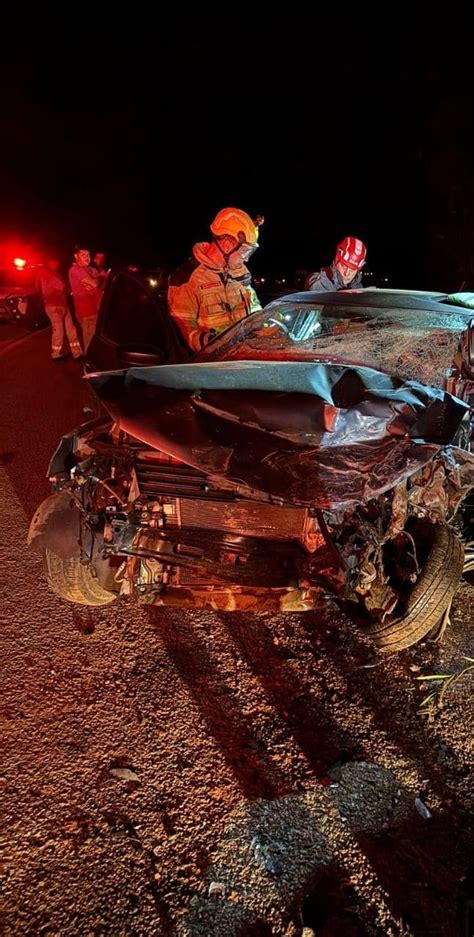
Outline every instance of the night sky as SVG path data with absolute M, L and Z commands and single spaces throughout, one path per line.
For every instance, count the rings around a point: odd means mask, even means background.
M 216 211 L 228 203 L 265 216 L 260 249 L 251 264 L 255 272 L 289 273 L 297 267 L 318 267 L 330 261 L 337 240 L 349 233 L 363 238 L 369 247 L 369 266 L 390 273 L 392 286 L 442 288 L 474 288 L 473 190 L 474 138 L 472 62 L 446 35 L 442 46 L 401 17 L 397 24 L 379 23 L 380 41 L 369 41 L 366 30 L 335 19 L 290 17 L 254 29 L 251 7 L 238 7 L 217 34 L 211 16 L 205 24 L 182 13 L 183 24 L 137 18 L 107 26 L 107 13 L 102 9 L 87 28 L 88 12 L 77 10 L 71 27 L 54 35 L 43 20 L 44 37 L 9 33 L 1 63 L 0 235 L 3 243 L 20 240 L 42 250 L 58 249 L 67 260 L 75 240 L 106 250 L 112 259 L 174 265 L 185 259 L 193 240 L 206 238 L 207 226 Z

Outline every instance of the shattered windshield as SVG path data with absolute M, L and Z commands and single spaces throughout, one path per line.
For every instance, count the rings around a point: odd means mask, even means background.
M 292 302 L 288 301 L 271 304 L 266 309 L 243 320 L 225 333 L 200 356 L 200 360 L 327 360 L 363 365 L 408 379 L 415 379 L 431 385 L 442 385 L 459 347 L 460 335 L 467 327 L 465 314 L 443 309 L 405 309 L 393 307 Z

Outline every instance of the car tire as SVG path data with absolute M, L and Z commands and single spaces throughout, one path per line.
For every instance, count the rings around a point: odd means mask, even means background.
M 407 598 L 403 616 L 395 613 L 381 621 L 370 621 L 358 622 L 376 645 L 379 652 L 388 653 L 399 651 L 414 645 L 428 635 L 437 625 L 448 608 L 459 586 L 463 571 L 464 559 L 464 548 L 454 530 L 445 524 L 435 524 L 432 529 L 431 545 L 420 575 Z
M 105 590 L 100 584 L 97 578 L 93 573 L 91 567 L 81 563 L 78 557 L 63 559 L 46 548 L 43 553 L 43 561 L 49 586 L 58 596 L 70 602 L 90 606 L 101 606 L 108 605 L 116 599 L 117 595 Z

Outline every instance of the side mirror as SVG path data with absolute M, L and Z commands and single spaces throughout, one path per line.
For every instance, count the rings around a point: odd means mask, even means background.
M 118 357 L 121 364 L 128 367 L 149 367 L 163 364 L 163 355 L 158 349 L 142 348 L 118 348 Z

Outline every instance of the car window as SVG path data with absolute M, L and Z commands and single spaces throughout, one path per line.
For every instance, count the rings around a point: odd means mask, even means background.
M 155 296 L 139 281 L 125 274 L 118 274 L 104 300 L 105 306 L 100 325 L 100 335 L 121 346 L 152 346 L 160 350 L 167 348 L 167 334 L 163 319 L 166 309 L 166 302 L 159 294 Z

